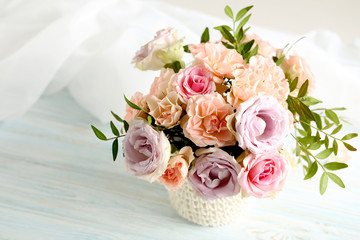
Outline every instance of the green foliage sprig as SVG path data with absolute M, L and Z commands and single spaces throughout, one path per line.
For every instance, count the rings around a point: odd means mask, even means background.
M 341 143 L 350 151 L 356 151 L 356 148 L 351 145 L 346 141 L 358 136 L 358 133 L 351 133 L 339 138 L 335 135 L 339 133 L 343 126 L 340 119 L 335 111 L 341 111 L 345 108 L 334 108 L 330 109 L 324 108 L 311 109 L 312 106 L 322 102 L 314 97 L 307 96 L 308 86 L 308 79 L 301 86 L 296 97 L 289 95 L 287 100 L 288 108 L 294 115 L 295 126 L 295 134 L 290 134 L 296 141 L 296 148 L 295 153 L 298 158 L 298 162 L 303 164 L 305 175 L 304 180 L 312 178 L 317 172 L 320 166 L 323 171 L 320 180 L 320 184 L 319 188 L 320 194 L 324 194 L 327 188 L 329 178 L 340 187 L 345 188 L 345 185 L 339 176 L 329 171 L 336 171 L 348 167 L 347 164 L 339 162 L 330 162 L 324 163 L 324 160 L 328 159 L 332 154 L 336 156 L 338 153 L 338 144 Z M 294 92 L 298 84 L 298 78 L 292 80 L 287 76 L 290 88 L 290 92 Z
M 250 58 L 256 55 L 258 51 L 258 45 L 254 45 L 255 41 L 251 40 L 247 42 L 243 42 L 246 36 L 246 32 L 250 29 L 248 28 L 244 29 L 245 24 L 250 20 L 251 14 L 246 15 L 253 6 L 246 7 L 237 12 L 236 17 L 233 13 L 232 9 L 227 5 L 224 10 L 227 16 L 232 19 L 233 25 L 232 27 L 225 25 L 221 25 L 214 28 L 214 29 L 219 30 L 221 34 L 228 42 L 222 41 L 225 46 L 230 49 L 234 49 L 243 56 L 243 59 L 248 63 Z

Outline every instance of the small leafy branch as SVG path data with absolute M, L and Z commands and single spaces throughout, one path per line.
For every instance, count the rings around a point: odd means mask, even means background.
M 246 15 L 253 6 L 252 5 L 239 10 L 235 16 L 232 10 L 229 6 L 226 6 L 224 10 L 226 15 L 231 18 L 233 23 L 232 27 L 225 25 L 221 25 L 214 28 L 219 31 L 222 35 L 228 42 L 222 41 L 225 46 L 230 49 L 234 49 L 243 56 L 244 60 L 248 63 L 251 57 L 257 55 L 258 45 L 254 46 L 255 41 L 253 40 L 247 42 L 243 42 L 246 37 L 246 33 L 250 27 L 244 29 L 245 24 L 250 20 L 251 14 Z
M 125 136 L 126 132 L 127 132 L 129 127 L 129 123 L 123 119 L 113 112 L 111 110 L 111 113 L 115 119 L 119 122 L 123 124 L 123 128 L 121 128 L 120 132 L 118 129 L 113 122 L 114 121 L 110 121 L 110 127 L 114 136 L 115 137 L 107 138 L 105 134 L 95 127 L 95 126 L 91 125 L 91 127 L 94 133 L 98 139 L 105 141 L 109 141 L 113 140 L 112 149 L 113 161 L 115 161 L 117 157 L 118 153 L 118 145 L 119 147 L 118 139 Z M 124 98 L 127 104 L 132 108 L 141 111 L 143 111 L 148 114 L 148 112 L 140 106 L 137 105 L 133 103 L 124 95 Z M 149 116 L 148 117 L 148 121 L 150 125 L 153 119 Z
M 229 49 L 234 49 L 241 54 L 246 63 L 248 63 L 251 57 L 257 55 L 258 49 L 258 45 L 254 46 L 255 41 L 253 40 L 247 42 L 243 42 L 246 37 L 246 33 L 251 27 L 244 29 L 245 24 L 250 20 L 251 14 L 246 15 L 253 6 L 252 5 L 239 10 L 235 16 L 232 10 L 229 6 L 226 6 L 224 10 L 226 15 L 231 18 L 233 23 L 232 27 L 225 25 L 221 25 L 213 28 L 216 30 L 220 31 L 221 35 L 229 42 L 222 41 L 223 45 Z M 207 26 L 202 34 L 200 42 L 205 43 L 210 40 L 209 30 Z M 190 53 L 188 45 L 184 45 L 184 51 Z
M 321 101 L 313 97 L 307 96 L 308 86 L 308 80 L 306 80 L 300 88 L 296 97 L 289 95 L 287 101 L 289 110 L 293 113 L 295 124 L 295 135 L 291 134 L 296 141 L 296 148 L 295 153 L 299 160 L 303 165 L 306 174 L 304 180 L 312 178 L 317 172 L 320 166 L 323 171 L 320 181 L 320 193 L 324 194 L 327 188 L 328 178 L 341 187 L 346 188 L 341 179 L 335 174 L 328 171 L 334 171 L 348 167 L 347 164 L 339 162 L 328 162 L 324 164 L 323 161 L 329 158 L 332 154 L 336 156 L 338 153 L 338 144 L 341 143 L 350 151 L 356 151 L 356 148 L 350 145 L 347 141 L 358 136 L 358 133 L 351 133 L 339 138 L 335 136 L 342 128 L 341 122 L 335 111 L 341 111 L 345 108 L 334 108 L 330 109 L 324 108 L 310 109 L 311 106 L 321 103 Z M 294 92 L 298 84 L 298 78 L 291 80 L 288 76 L 290 92 Z M 318 151 L 317 155 L 312 151 Z

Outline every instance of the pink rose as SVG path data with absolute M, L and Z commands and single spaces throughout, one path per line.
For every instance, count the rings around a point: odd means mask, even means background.
M 230 78 L 230 79 L 234 78 L 232 66 L 236 64 L 240 64 L 241 65 L 245 64 L 245 63 L 241 55 L 235 50 L 226 48 L 221 42 L 214 43 L 206 42 L 208 43 L 203 43 L 199 45 L 193 45 L 189 46 L 189 50 L 190 50 L 195 59 L 195 62 L 204 65 L 207 70 L 211 72 L 215 75 L 214 81 L 218 83 L 223 83 L 223 77 Z
M 168 92 L 169 84 L 171 78 L 175 73 L 173 69 L 169 68 L 162 68 L 160 74 L 160 76 L 155 78 L 155 79 L 151 86 L 149 94 L 157 97 L 161 99 L 166 96 Z
M 123 141 L 123 149 L 126 166 L 129 172 L 136 176 L 137 176 L 150 182 L 157 180 L 165 171 L 170 157 L 171 151 L 170 143 L 163 132 L 157 132 L 145 121 L 136 119 L 131 121 L 129 124 L 129 128 Z
M 193 96 L 189 101 L 186 111 L 188 115 L 183 118 L 181 124 L 185 136 L 195 143 L 198 147 L 204 147 L 210 145 L 214 145 L 218 147 L 233 145 L 235 144 L 235 139 L 233 135 L 227 127 L 227 122 L 226 117 L 234 112 L 231 105 L 227 104 L 221 95 L 217 93 L 210 94 Z
M 238 180 L 241 168 L 239 164 L 235 161 L 234 157 L 230 156 L 227 152 L 217 148 L 212 148 L 208 149 L 199 149 L 202 151 L 199 158 L 195 160 L 195 163 L 189 172 L 188 180 L 194 191 L 197 195 L 207 200 L 233 196 L 240 192 L 240 186 Z
M 124 118 L 125 121 L 129 122 L 135 118 L 137 117 L 146 118 L 146 113 L 140 110 L 135 110 L 137 109 L 132 108 L 128 105 L 126 105 L 126 114 Z M 146 109 L 148 108 L 146 102 L 146 100 L 147 96 L 142 96 L 144 95 L 140 92 L 136 92 L 131 98 L 130 101 L 133 103 Z
M 179 97 L 175 91 L 173 91 L 169 93 L 162 99 L 158 99 L 158 98 L 154 96 L 150 96 L 148 101 L 148 105 L 150 110 L 149 114 L 154 117 L 155 120 L 157 125 L 159 125 L 163 126 L 167 128 L 170 128 L 178 124 L 183 110 L 180 104 L 180 102 Z
M 253 40 L 255 41 L 253 46 L 254 48 L 257 44 L 258 46 L 258 54 L 259 54 L 264 57 L 269 58 L 270 58 L 276 54 L 276 48 L 272 46 L 269 42 L 265 41 L 259 36 L 257 34 L 253 34 L 251 35 L 247 35 L 244 41 L 249 42 L 247 41 Z
M 275 64 L 273 60 L 269 58 L 265 58 L 258 55 L 250 58 L 249 64 L 245 66 L 239 65 L 234 66 L 234 72 L 235 80 L 233 81 L 231 90 L 227 98 L 228 102 L 234 106 L 236 109 L 240 103 L 249 99 L 254 96 L 271 95 L 278 99 L 278 101 L 283 102 L 287 99 L 289 92 L 289 85 L 287 80 L 282 69 Z
M 167 190 L 174 191 L 180 188 L 184 183 L 187 176 L 188 172 L 189 163 L 194 159 L 193 151 L 192 151 L 191 147 L 186 146 L 181 149 L 177 155 L 170 158 L 167 168 L 164 173 L 158 180 L 159 182 L 165 186 Z
M 243 193 L 260 198 L 273 197 L 276 192 L 282 189 L 285 181 L 287 177 L 290 165 L 288 161 L 280 154 L 276 152 L 269 152 L 271 153 L 254 154 L 250 154 L 246 156 L 243 162 L 244 166 L 241 171 L 239 179 L 241 188 Z
M 154 39 L 143 46 L 141 48 L 136 54 L 136 55 L 131 62 L 136 64 L 135 66 L 141 70 L 159 70 L 165 65 L 172 62 L 177 61 L 181 61 L 184 52 L 183 47 L 183 39 L 178 40 L 177 34 L 177 30 L 173 28 L 169 28 L 167 29 L 163 29 L 157 32 Z
M 295 91 L 291 93 L 292 95 L 296 96 L 300 88 L 305 81 L 308 80 L 309 84 L 308 90 L 311 94 L 311 92 L 314 88 L 315 84 L 315 78 L 310 68 L 310 67 L 304 59 L 296 53 L 293 53 L 295 54 L 288 56 L 290 57 L 284 59 L 280 66 L 286 74 L 290 75 L 289 76 L 292 80 L 298 77 L 298 83 L 297 87 Z M 278 51 L 278 56 L 280 52 L 281 51 Z
M 214 92 L 216 88 L 215 84 L 213 80 L 213 75 L 209 72 L 201 65 L 195 65 L 197 66 L 192 66 L 185 69 L 180 70 L 177 74 L 173 75 L 172 80 L 173 89 L 177 92 L 181 98 L 182 102 L 187 103 L 189 98 L 196 95 L 202 95 Z
M 236 133 L 239 146 L 243 149 L 248 149 L 253 153 L 257 153 L 276 150 L 280 149 L 284 142 L 286 136 L 289 130 L 289 118 L 287 110 L 272 96 L 263 96 L 258 98 L 253 98 L 241 103 L 235 114 L 235 120 L 236 118 L 235 127 Z

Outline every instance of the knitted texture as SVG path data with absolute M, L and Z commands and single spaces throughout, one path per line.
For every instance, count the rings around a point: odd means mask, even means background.
M 180 189 L 176 191 L 169 191 L 169 196 L 170 202 L 173 207 L 178 213 L 179 215 L 192 222 L 204 226 L 219 226 L 228 224 L 240 216 L 243 211 L 248 208 L 248 201 L 246 198 L 242 199 L 240 194 L 231 197 L 221 198 L 213 200 L 205 200 L 195 195 L 193 190 L 187 180 Z

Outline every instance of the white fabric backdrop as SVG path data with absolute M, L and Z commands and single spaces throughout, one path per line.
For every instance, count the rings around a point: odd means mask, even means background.
M 130 0 L 61 0 L 13 0 L 9 1 L 0 1 L 0 120 L 11 119 L 24 113 L 33 105 L 42 94 L 52 94 L 66 87 L 78 103 L 102 121 L 109 121 L 111 109 L 123 115 L 125 107 L 123 99 L 123 93 L 130 96 L 136 91 L 147 93 L 156 72 L 143 72 L 133 68 L 130 62 L 137 49 L 152 38 L 158 29 L 172 26 L 178 29 L 180 37 L 186 36 L 185 43 L 198 43 L 200 34 L 206 26 L 212 27 L 222 24 L 225 20 L 182 9 L 166 4 L 152 1 Z M 347 106 L 350 110 L 344 113 L 353 121 L 359 124 L 360 114 L 357 105 L 360 101 L 360 37 L 351 45 L 344 45 L 336 34 L 325 30 L 303 34 L 308 36 L 294 47 L 309 62 L 317 79 L 315 96 L 327 102 L 329 106 Z M 300 37 L 253 26 L 251 30 L 277 47 L 283 47 L 286 43 L 295 41 Z M 220 36 L 211 30 L 211 37 L 214 42 Z

